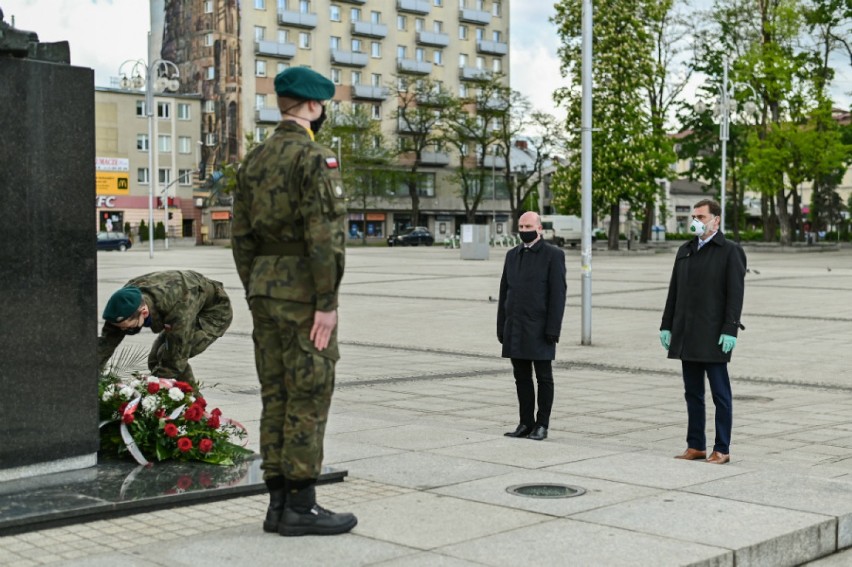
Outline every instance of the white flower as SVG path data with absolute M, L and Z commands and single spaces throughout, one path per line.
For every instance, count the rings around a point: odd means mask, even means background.
M 113 392 L 108 389 L 106 389 L 103 394 L 102 397 L 102 401 L 107 402 L 113 397 Z
M 190 395 L 189 398 L 189 403 L 191 404 L 195 402 L 196 400 L 195 396 Z
M 123 386 L 119 392 L 120 396 L 125 399 L 129 399 L 134 395 L 135 391 L 132 387 L 128 386 Z
M 146 380 L 146 381 L 148 384 L 155 383 L 159 383 L 159 378 L 157 377 L 152 376 L 148 376 Z
M 178 402 L 184 400 L 184 393 L 180 389 L 176 387 L 169 388 L 168 394 L 171 399 Z
M 134 389 L 138 388 L 141 383 L 138 379 L 132 379 L 130 383 L 130 387 Z
M 158 405 L 158 401 L 156 396 L 145 396 L 141 402 L 142 408 L 145 412 L 152 413 L 157 409 Z

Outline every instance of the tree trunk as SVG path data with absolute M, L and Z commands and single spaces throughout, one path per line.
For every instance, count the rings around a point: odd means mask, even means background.
M 794 187 L 791 192 L 793 197 L 793 211 L 791 225 L 792 230 L 795 235 L 795 241 L 803 241 L 805 236 L 803 230 L 800 195 L 796 188 Z
M 782 186 L 776 194 L 776 210 L 778 218 L 778 222 L 780 231 L 780 243 L 785 246 L 789 246 L 792 242 L 791 237 L 790 217 L 787 205 L 787 196 L 785 191 Z
M 610 210 L 610 224 L 608 238 L 608 249 L 617 251 L 619 248 L 619 235 L 620 213 L 620 207 L 618 202 L 612 204 Z
M 411 199 L 412 207 L 412 226 L 419 226 L 420 200 L 417 184 L 415 180 L 413 180 L 408 182 L 409 195 Z
M 654 216 L 654 202 L 646 203 L 640 236 L 640 243 L 644 244 L 649 242 L 651 238 L 651 233 L 652 227 L 655 221 Z

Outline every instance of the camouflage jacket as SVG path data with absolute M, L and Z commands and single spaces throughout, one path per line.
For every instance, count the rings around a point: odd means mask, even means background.
M 248 298 L 260 296 L 311 304 L 318 311 L 332 311 L 338 307 L 338 291 L 344 270 L 345 246 L 345 198 L 338 164 L 332 151 L 312 141 L 309 132 L 293 121 L 282 121 L 271 136 L 247 155 L 238 171 L 231 230 L 233 254 L 237 269 Z M 298 252 L 276 253 L 275 246 L 288 243 L 296 248 L 305 247 Z
M 196 321 L 199 313 L 212 303 L 223 300 L 222 283 L 207 278 L 195 271 L 159 271 L 133 278 L 125 286 L 137 286 L 141 291 L 142 297 L 149 309 L 151 321 L 151 329 L 154 333 L 167 332 L 168 336 L 167 346 L 171 360 L 188 360 L 192 334 L 196 328 Z M 99 368 L 103 369 L 106 363 L 127 334 L 110 323 L 104 323 L 98 343 Z M 231 321 L 222 321 L 226 327 Z

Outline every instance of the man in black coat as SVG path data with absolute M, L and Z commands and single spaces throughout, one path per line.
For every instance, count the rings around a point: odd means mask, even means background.
M 727 240 L 719 229 L 721 209 L 716 201 L 706 199 L 698 202 L 694 207 L 690 229 L 696 236 L 678 249 L 675 260 L 660 330 L 661 343 L 668 352 L 668 358 L 681 359 L 688 415 L 687 450 L 676 458 L 691 460 L 706 459 L 704 377 L 706 372 L 716 410 L 715 417 L 716 438 L 712 453 L 706 462 L 723 465 L 730 461 L 729 448 L 732 426 L 732 393 L 727 368 L 739 329 L 744 329 L 740 321 L 743 302 L 746 258 L 742 249 L 737 243 Z
M 555 358 L 555 346 L 559 339 L 566 297 L 566 273 L 564 251 L 544 242 L 541 237 L 542 226 L 539 215 L 534 212 L 527 212 L 520 217 L 518 227 L 522 244 L 507 252 L 500 285 L 497 322 L 497 337 L 502 346 L 502 356 L 511 359 L 519 404 L 520 423 L 514 431 L 504 434 L 510 437 L 526 437 L 536 440 L 546 439 L 553 399 L 554 389 L 551 361 Z M 538 412 L 535 416 L 536 396 L 532 378 L 534 366 L 538 390 Z

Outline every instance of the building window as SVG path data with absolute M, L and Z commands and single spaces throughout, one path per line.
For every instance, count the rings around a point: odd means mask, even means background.
M 193 169 L 178 169 L 179 176 L 178 177 L 179 181 L 179 185 L 188 186 L 192 184 L 193 173 Z
M 351 49 L 353 53 L 361 53 L 362 51 L 362 42 L 360 39 L 354 38 L 351 41 Z
M 398 15 L 397 18 L 397 29 L 402 31 L 406 30 L 407 24 L 407 18 L 406 16 Z
M 147 134 L 137 134 L 137 150 L 144 151 L 149 151 L 149 139 Z
M 484 38 L 484 28 L 476 28 L 475 32 L 475 36 L 477 41 L 482 41 Z
M 172 148 L 171 139 L 171 135 L 158 135 L 158 151 L 162 153 L 170 152 Z
M 408 84 L 405 78 L 403 77 L 398 77 L 397 80 L 397 90 L 401 92 L 403 92 L 407 91 Z
M 498 0 L 494 0 L 492 4 L 492 15 L 496 17 L 501 17 L 502 15 L 502 4 L 503 3 Z
M 360 21 L 361 17 L 361 9 L 359 8 L 351 8 L 350 13 L 350 19 L 352 22 L 356 22 Z
M 407 47 L 401 45 L 397 47 L 397 57 L 400 59 L 405 59 L 407 54 Z
M 340 7 L 336 5 L 332 4 L 330 7 L 330 20 L 338 22 L 341 21 L 341 14 Z
M 373 104 L 371 108 L 371 115 L 372 119 L 377 120 L 381 120 L 382 117 L 381 112 L 381 104 Z
M 206 68 L 206 78 L 207 80 L 211 80 L 215 79 L 215 67 L 211 66 L 207 67 Z
M 416 48 L 415 51 L 415 60 L 418 62 L 423 62 L 425 57 L 425 50 L 422 48 Z
M 160 168 L 158 171 L 158 180 L 161 185 L 169 185 L 171 182 L 171 169 L 165 168 Z
M 474 0 L 475 4 L 475 9 L 479 11 L 483 11 L 484 10 L 484 6 L 485 0 Z
M 186 103 L 177 103 L 177 115 L 179 120 L 190 120 L 191 116 L 190 115 L 190 104 Z
M 442 52 L 441 50 L 435 50 L 433 53 L 433 63 L 436 65 L 443 65 L 443 61 Z
M 382 84 L 382 76 L 383 75 L 375 73 L 371 74 L 371 86 L 376 87 L 380 87 Z
M 468 96 L 468 89 L 466 84 L 462 82 L 459 86 L 459 97 L 460 97 L 464 98 Z
M 381 22 L 381 12 L 375 11 L 371 11 L 371 23 L 376 24 L 380 24 Z
M 191 154 L 191 138 L 187 136 L 180 136 L 178 139 L 178 147 L 179 153 L 184 154 Z
M 207 14 L 213 13 L 213 1 L 211 0 L 205 0 L 204 3 L 204 13 Z
M 162 119 L 169 119 L 171 116 L 170 107 L 171 107 L 170 103 L 164 102 L 158 102 L 157 105 L 157 116 Z
M 361 84 L 361 80 L 362 74 L 360 71 L 352 71 L 351 76 L 351 80 L 353 85 L 359 85 Z
M 310 49 L 310 42 L 311 36 L 309 32 L 299 32 L 299 47 L 303 49 Z
M 255 9 L 260 10 L 265 10 L 266 6 L 266 1 L 264 0 L 254 0 L 254 5 Z
M 265 38 L 265 34 L 266 28 L 262 26 L 255 26 L 254 29 L 254 35 L 255 41 L 263 41 Z
M 141 184 L 149 184 L 149 172 L 148 168 L 137 168 L 137 182 Z
M 262 109 L 266 107 L 266 95 L 264 94 L 256 94 L 255 107 L 255 109 Z
M 332 113 L 336 113 L 335 114 L 340 112 L 340 101 L 331 101 L 331 107 Z
M 466 67 L 468 62 L 468 55 L 463 53 L 459 55 L 459 67 L 462 68 Z
M 264 141 L 267 137 L 267 127 L 257 127 L 255 130 L 255 141 L 259 143 Z
M 140 117 L 144 117 L 147 116 L 146 105 L 144 100 L 140 100 L 142 101 L 136 101 L 136 116 Z
M 460 25 L 459 28 L 459 34 L 458 32 L 459 39 L 466 40 L 468 37 L 468 27 L 464 25 Z
M 341 38 L 338 36 L 331 36 L 330 39 L 330 49 L 335 50 L 339 50 L 340 48 L 340 44 Z
M 205 100 L 204 103 L 204 112 L 208 113 L 212 113 L 215 112 L 215 101 L 211 100 Z
M 283 30 L 279 29 L 277 34 L 278 38 L 278 43 L 284 44 L 285 43 L 289 43 L 289 30 Z
M 371 54 L 372 58 L 380 58 L 381 56 L 381 43 L 379 42 L 371 42 Z
M 276 71 L 278 75 L 286 69 L 290 67 L 289 63 L 283 62 L 278 62 L 276 66 Z
M 443 33 L 443 23 L 440 21 L 438 21 L 437 20 L 433 22 L 433 31 L 436 33 Z
M 332 68 L 331 71 L 331 79 L 334 84 L 340 84 L 341 82 L 341 70 L 336 68 Z
M 310 11 L 310 1 L 308 0 L 300 0 L 299 3 L 299 9 L 300 13 L 305 14 L 309 13 Z
M 485 58 L 483 57 L 478 56 L 476 59 L 476 68 L 481 70 L 485 68 Z
M 443 0 L 434 0 L 434 5 L 437 7 L 442 7 L 443 5 Z
M 206 33 L 204 37 L 204 45 L 208 47 L 212 47 L 214 44 L 214 37 L 213 33 Z
M 216 146 L 216 134 L 211 132 L 205 134 L 205 145 L 210 146 Z
M 267 75 L 266 60 L 255 60 L 255 73 L 257 77 L 264 77 Z
M 501 42 L 502 40 L 502 35 L 501 31 L 497 30 L 492 31 L 492 40 L 495 42 Z
M 415 21 L 415 32 L 419 32 L 423 31 L 425 23 L 425 20 L 422 18 L 416 18 Z
M 501 73 L 502 71 L 502 60 L 498 58 L 494 58 L 492 62 L 492 69 L 494 73 Z

